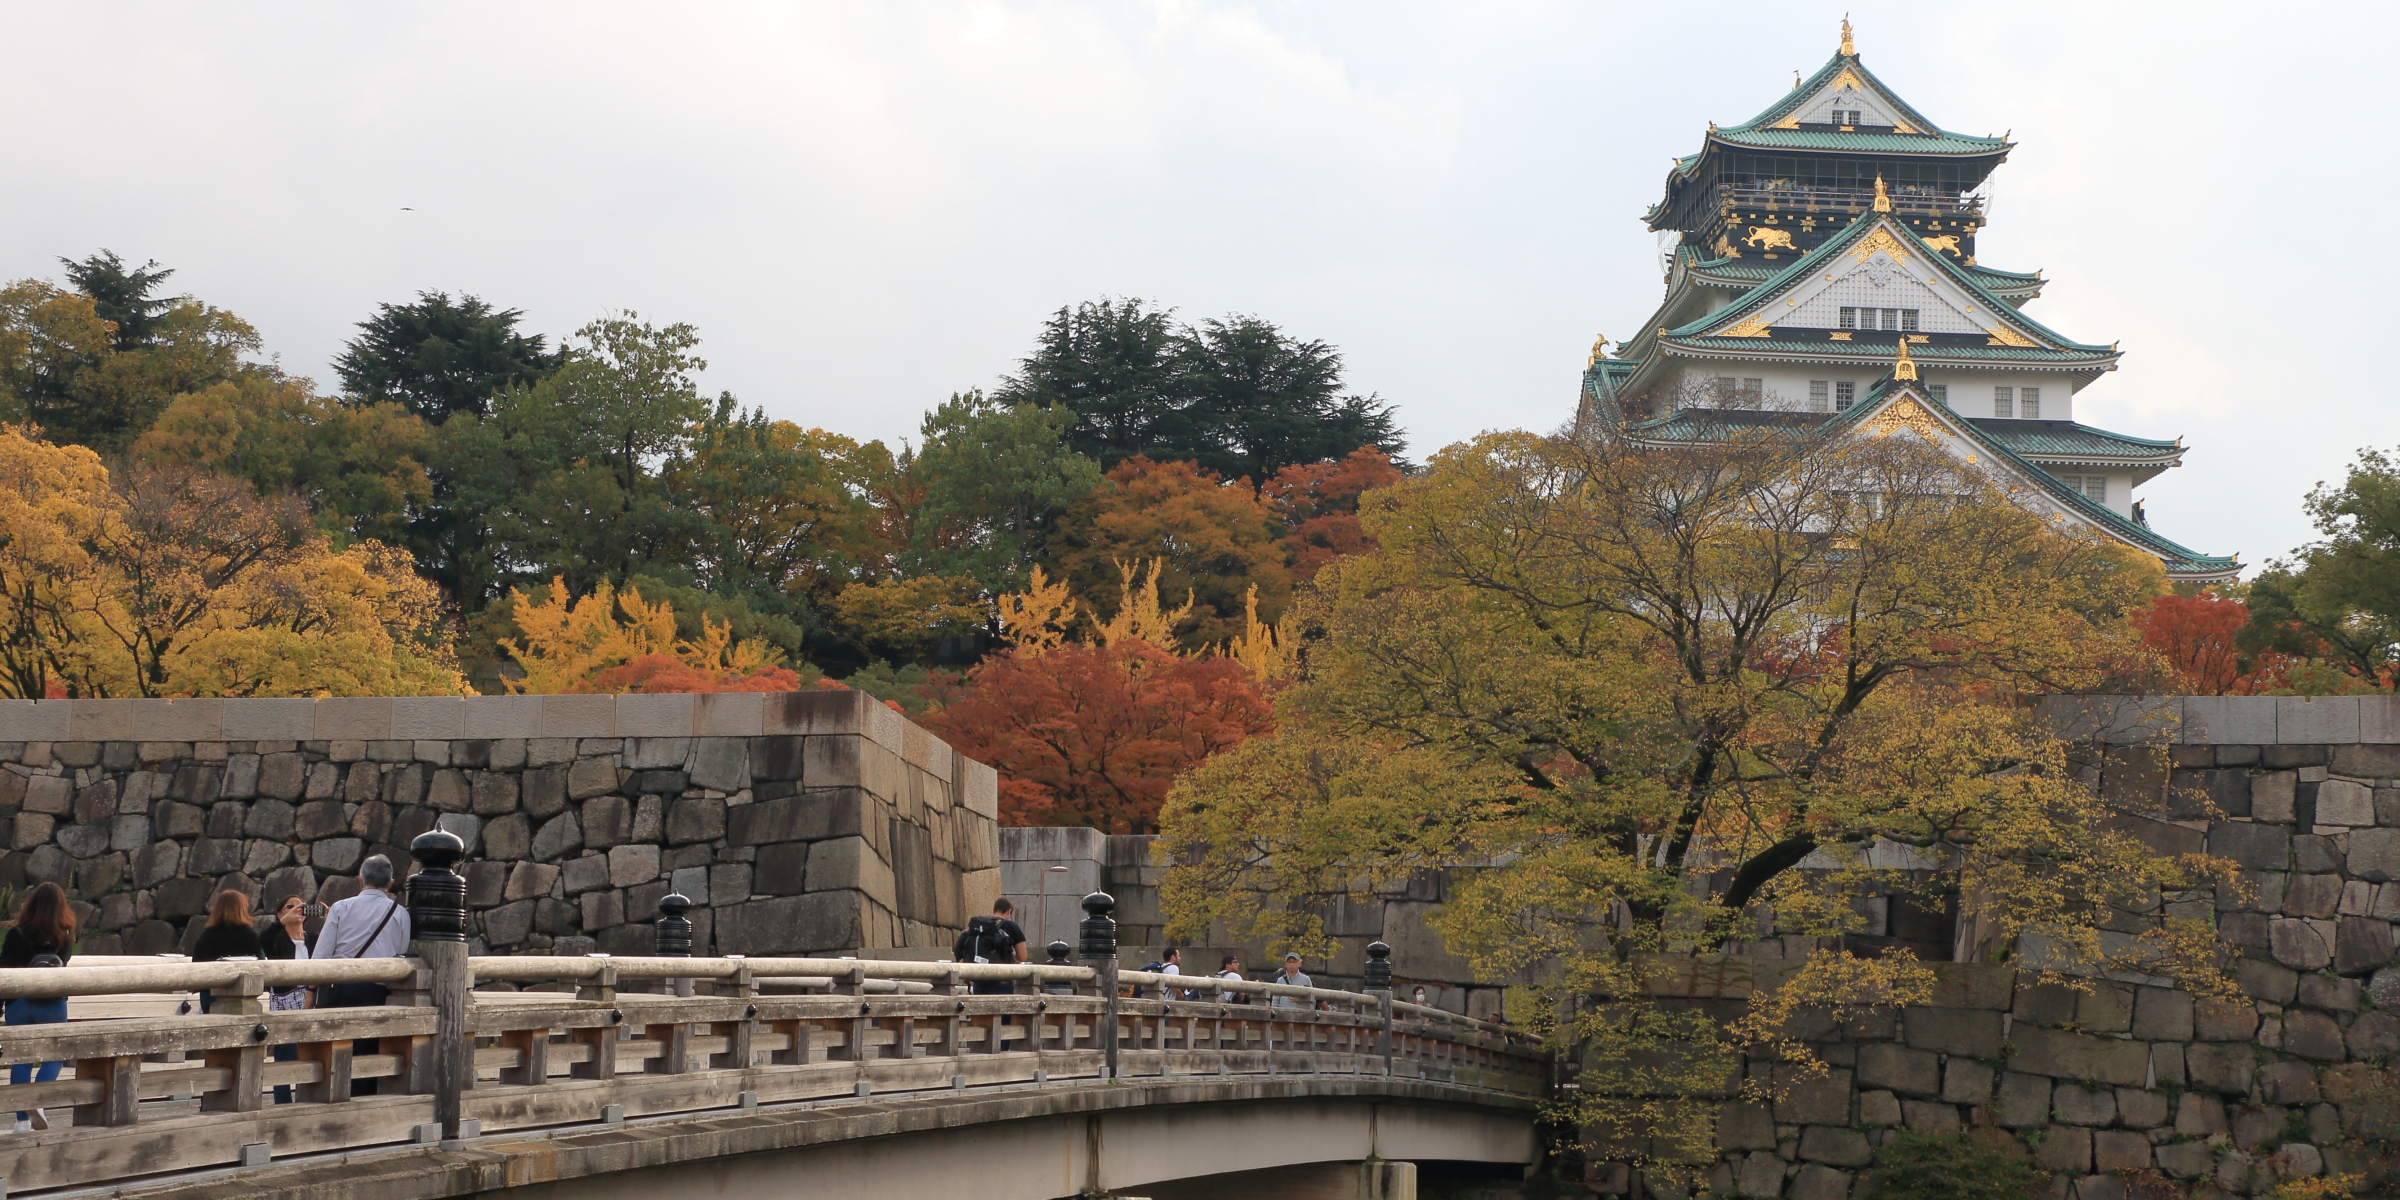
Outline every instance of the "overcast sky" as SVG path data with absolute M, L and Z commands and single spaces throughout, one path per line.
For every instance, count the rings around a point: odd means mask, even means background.
M 1193 318 L 1246 311 L 1344 349 L 1353 385 L 1396 402 L 1418 455 L 1491 427 L 1552 427 L 1568 416 L 1591 338 L 1634 332 L 1661 295 L 1654 243 L 1638 216 L 1660 192 L 1668 157 L 1697 149 L 1705 123 L 1746 120 L 1834 52 L 1842 8 L 1728 4 L 786 4 L 32 5 L 0 0 L 0 109 L 9 113 L 0 222 L 0 277 L 56 276 L 55 258 L 104 247 L 176 268 L 173 286 L 249 318 L 288 368 L 330 381 L 329 360 L 373 305 L 440 288 L 523 309 L 530 327 L 556 336 L 612 309 L 698 325 L 717 388 L 790 419 L 863 437 L 906 438 L 931 403 L 1009 371 L 1050 310 L 1102 294 L 1144 296 Z M 2081 420 L 2140 436 L 2186 437 L 2187 465 L 2142 488 L 2155 527 L 2197 549 L 2261 562 L 2311 537 L 2299 500 L 2364 446 L 2400 443 L 2392 384 L 2395 157 L 2388 145 L 2397 5 L 1852 4 L 1863 62 L 1944 128 L 2015 137 L 1978 258 L 2054 281 L 2030 312 L 2071 338 L 2124 343 L 2125 366 L 2079 395 Z

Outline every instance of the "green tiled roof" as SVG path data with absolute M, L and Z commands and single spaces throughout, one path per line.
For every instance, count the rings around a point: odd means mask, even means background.
M 2121 539 L 2160 558 L 2170 576 L 2212 577 L 2238 571 L 2238 560 L 2231 556 L 2206 556 L 2170 540 L 2086 497 L 1984 430 L 1983 422 L 1962 418 L 1957 421 L 1970 437 L 2016 468 L 2054 499 Z M 1865 398 L 1824 428 L 1828 430 L 1858 422 L 1902 383 L 1887 377 L 1869 389 Z M 1922 401 L 1929 409 L 1948 410 L 1928 397 Z
M 1818 135 L 1831 140 L 1821 144 L 1779 143 L 1750 143 L 1791 148 L 1872 151 L 1882 149 L 1895 153 L 1961 152 L 1983 154 L 2005 150 L 2008 144 L 2003 138 L 1976 137 L 1943 131 L 1867 69 L 1857 56 L 1835 53 L 1821 69 L 1746 123 L 1717 130 L 1718 135 L 1804 134 L 1808 131 L 1772 129 L 1773 125 L 1787 117 L 1839 75 L 1846 66 L 1906 118 L 1911 127 L 1924 132 L 1917 134 L 1887 134 L 1831 131 Z M 1912 143 L 1915 149 L 1896 144 L 1888 147 L 1858 139 L 1887 138 L 1896 143 Z M 1950 149 L 1925 149 L 1937 143 Z
M 2137 438 L 2067 421 L 2023 420 L 1987 418 L 1963 418 L 1990 438 L 2020 454 L 2066 457 L 2162 459 L 2179 455 L 2183 449 L 2178 441 Z
M 1669 331 L 1668 338 L 1710 343 L 1757 343 L 1759 339 L 1697 338 L 1702 329 L 1721 326 L 1768 303 L 1784 280 L 1813 272 L 1825 261 L 1837 256 L 1876 227 L 1889 227 L 1994 312 L 2008 314 L 2001 319 L 2068 350 L 2092 356 L 2115 356 L 2113 348 L 2074 342 L 2031 319 L 1987 288 L 1974 272 L 1926 246 L 1905 224 L 1884 214 L 1875 219 L 1855 221 L 1733 303 L 1701 319 Z M 1962 352 L 1973 348 L 1928 346 L 1922 351 L 1930 357 L 1981 357 L 2006 358 L 2007 354 L 1970 354 Z M 2017 354 L 2040 358 L 2039 348 L 1988 348 L 2014 350 Z M 1811 350 L 1822 350 L 1824 346 L 1810 343 Z
M 1880 344 L 1811 339 L 1805 341 L 1775 338 L 1685 336 L 1681 330 L 1672 330 L 1663 341 L 1676 347 L 1725 353 L 1791 353 L 1861 357 L 1889 357 L 1897 352 Z M 1911 343 L 1911 357 L 1920 361 L 2020 361 L 2102 365 L 2116 355 L 2106 347 L 2077 347 L 2066 351 L 2043 347 L 1922 345 Z M 1695 324 L 1717 324 L 1716 319 Z
M 2174 444 L 2127 437 L 2066 422 L 2026 422 L 1957 418 L 1967 435 L 1999 459 L 2011 463 L 2046 494 L 2115 537 L 2160 558 L 2170 576 L 2205 580 L 2228 576 L 2239 569 L 2235 557 L 2203 555 L 2118 514 L 2069 487 L 2020 453 L 2022 437 L 2010 437 L 2000 426 L 2063 426 L 2072 433 L 2036 433 L 2059 439 L 2078 437 L 2108 444 L 2172 448 Z M 1782 429 L 1804 437 L 1820 436 L 1863 421 L 1899 384 L 1888 376 L 1869 388 L 1866 398 L 1840 414 L 1828 414 L 1751 410 L 1688 409 L 1627 427 L 1625 435 L 1639 441 L 1668 442 L 1708 441 L 1744 432 Z M 1930 409 L 1949 411 L 1928 397 L 1921 401 Z
M 1915 134 L 1859 130 L 1855 131 L 1765 128 L 1719 129 L 1709 135 L 1711 140 L 1746 148 L 1777 150 L 1819 150 L 1871 154 L 1904 155 L 1984 155 L 2004 152 L 2008 144 L 2000 139 L 1970 137 L 1942 132 Z

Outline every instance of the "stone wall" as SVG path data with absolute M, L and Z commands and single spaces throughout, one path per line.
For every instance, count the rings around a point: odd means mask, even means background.
M 2174 899 L 2116 922 L 2128 931 L 2164 912 L 2209 918 L 2232 951 L 2241 999 L 2214 1003 L 2136 979 L 2102 980 L 2082 995 L 2000 965 L 1948 964 L 1941 998 L 1933 1005 L 1810 1035 L 1834 1072 L 1771 1106 L 1733 1103 L 1724 1109 L 1712 1186 L 1721 1194 L 1840 1200 L 1876 1146 L 1908 1128 L 2017 1139 L 2053 1177 L 2052 1197 L 2217 1196 L 2265 1193 L 2281 1178 L 2330 1172 L 2365 1175 L 2364 1195 L 2395 1195 L 2392 1152 L 2400 1138 L 2400 870 L 2400 697 L 2262 698 L 2081 698 L 2050 701 L 2045 714 L 2074 741 L 2084 781 L 2127 811 L 2117 819 L 2163 853 L 2213 853 L 2239 865 L 2241 885 Z M 1741 955 L 1684 960 L 1660 994 L 1730 1019 L 1798 962 Z M 1605 1194 L 1664 1194 L 1619 1168 L 1597 1168 L 1591 1182 Z
M 353 894 L 359 861 L 380 852 L 408 871 L 408 841 L 437 824 L 464 838 L 475 953 L 649 953 L 658 899 L 675 890 L 692 899 L 695 953 L 814 953 L 882 946 L 946 946 L 967 912 L 985 910 L 998 890 L 997 776 L 859 691 L 781 694 L 160 701 L 0 701 L 0 887 L 58 881 L 77 901 L 86 953 L 160 953 L 189 947 L 217 890 L 238 887 L 266 906 L 291 893 L 326 901 Z
M 1097 888 L 1116 898 L 1120 945 L 1127 965 L 1138 967 L 1154 959 L 1169 945 L 1160 895 L 1166 869 L 1153 859 L 1154 835 L 1107 835 L 1088 828 L 1006 828 L 1001 831 L 1002 891 L 1016 904 L 1020 922 L 1038 945 L 1061 939 L 1073 946 L 1081 896 Z M 1502 1011 L 1505 985 L 1476 978 L 1464 958 L 1450 954 L 1425 920 L 1440 907 L 1448 882 L 1446 872 L 1430 871 L 1360 902 L 1341 901 L 1320 909 L 1338 949 L 1330 960 L 1308 962 L 1304 968 L 1318 986 L 1356 990 L 1363 985 L 1366 946 L 1380 939 L 1391 946 L 1395 981 L 1404 996 L 1424 985 L 1428 1003 L 1484 1020 Z M 1213 972 L 1225 953 L 1241 955 L 1249 978 L 1262 978 L 1280 965 L 1266 945 L 1216 938 L 1206 945 L 1185 945 L 1186 972 Z M 1044 878 L 1048 888 L 1046 924 L 1042 923 Z

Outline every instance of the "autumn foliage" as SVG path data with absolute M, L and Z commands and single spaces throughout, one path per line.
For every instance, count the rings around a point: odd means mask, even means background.
M 1359 500 L 1365 492 L 1398 484 L 1404 477 L 1388 455 L 1371 448 L 1359 448 L 1340 460 L 1290 465 L 1277 472 L 1261 488 L 1261 498 L 1285 525 L 1284 543 L 1295 581 L 1305 582 L 1333 559 L 1374 549 L 1374 541 L 1365 533 L 1358 514 Z
M 2195 695 L 2253 695 L 2282 690 L 2291 660 L 2271 651 L 2252 652 L 2237 645 L 2237 636 L 2250 619 L 2250 610 L 2242 600 L 2220 597 L 2206 590 L 2196 596 L 2160 594 L 2146 607 L 2129 614 L 2144 647 L 2158 655 L 2175 674 L 2176 690 Z
M 1115 833 L 1155 833 L 1161 804 L 1177 777 L 1209 757 L 1271 727 L 1270 708 L 1241 662 L 1226 657 L 1180 657 L 1137 638 L 1099 646 L 1068 643 L 1041 654 L 1006 652 L 986 660 L 971 673 L 972 692 L 932 716 L 927 722 L 964 754 L 1000 770 L 1002 818 L 1007 824 L 1088 826 Z
M 609 693 L 769 692 L 798 690 L 803 680 L 761 642 L 734 640 L 729 627 L 702 617 L 702 634 L 696 639 L 680 638 L 672 605 L 646 602 L 636 587 L 619 592 L 605 583 L 581 599 L 572 598 L 563 580 L 554 578 L 545 597 L 512 593 L 512 615 L 523 636 L 503 643 L 519 672 L 507 685 L 516 694 Z

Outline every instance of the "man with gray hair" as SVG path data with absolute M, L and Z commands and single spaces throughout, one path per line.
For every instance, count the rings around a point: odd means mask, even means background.
M 394 880 L 393 865 L 385 855 L 371 855 L 361 864 L 358 876 L 360 893 L 332 905 L 309 954 L 312 960 L 356 958 L 404 957 L 412 934 L 409 914 L 391 891 Z M 319 1007 L 370 1007 L 383 1005 L 388 995 L 388 986 L 377 983 L 342 983 L 325 988 Z M 360 1039 L 353 1043 L 353 1054 L 376 1054 L 381 1050 L 377 1039 Z M 376 1079 L 353 1080 L 352 1095 L 375 1095 Z

